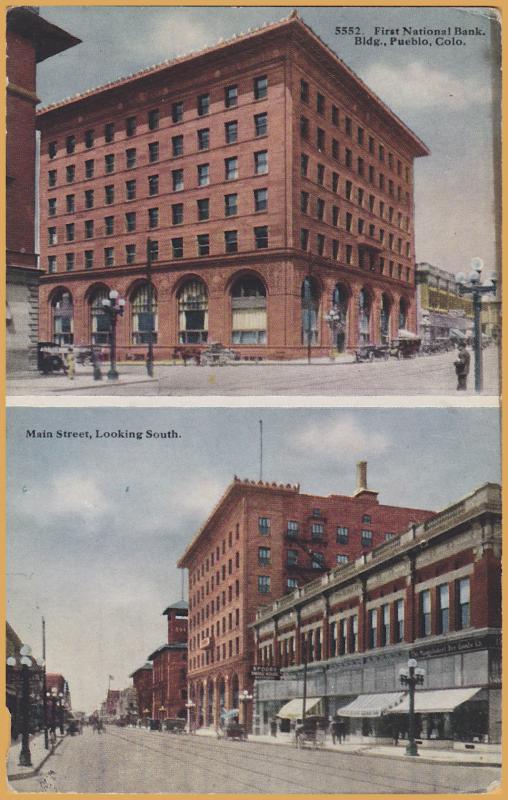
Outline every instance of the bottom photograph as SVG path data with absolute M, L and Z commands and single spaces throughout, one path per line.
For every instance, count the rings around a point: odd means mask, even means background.
M 449 794 L 491 791 L 501 786 L 501 513 L 499 413 L 497 409 L 435 408 L 12 408 L 8 409 L 6 707 L 7 743 L 6 788 L 13 792 L 257 794 Z

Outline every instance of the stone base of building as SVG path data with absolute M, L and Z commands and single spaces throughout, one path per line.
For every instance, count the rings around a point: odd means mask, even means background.
M 31 371 L 35 371 L 37 367 L 38 317 L 38 299 L 39 271 L 28 267 L 8 265 L 6 283 L 7 310 L 6 329 L 6 362 L 7 374 Z

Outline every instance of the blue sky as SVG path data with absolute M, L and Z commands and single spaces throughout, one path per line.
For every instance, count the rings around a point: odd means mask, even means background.
M 485 260 L 488 271 L 496 267 L 493 230 L 492 73 L 500 68 L 492 50 L 489 18 L 486 9 L 432 8 L 329 8 L 299 7 L 299 12 L 304 20 L 430 147 L 432 156 L 416 160 L 416 258 L 455 272 L 468 268 L 471 257 L 478 255 Z M 41 14 L 83 40 L 82 44 L 40 64 L 38 72 L 38 95 L 44 105 L 181 54 L 189 52 L 288 15 L 290 8 L 91 7 L 47 7 L 41 7 Z M 335 26 L 359 25 L 364 36 L 373 35 L 375 26 L 394 28 L 405 26 L 433 28 L 480 28 L 484 36 L 465 37 L 465 45 L 444 47 L 402 46 L 371 47 L 354 45 L 354 37 L 335 35 Z
M 39 656 L 41 615 L 46 616 L 48 670 L 63 672 L 70 683 L 74 707 L 91 710 L 103 700 L 109 674 L 113 675 L 116 689 L 129 685 L 128 677 L 165 638 L 164 607 L 181 596 L 181 572 L 175 567 L 178 559 L 236 473 L 241 478 L 259 478 L 259 418 L 264 422 L 264 479 L 301 484 L 302 492 L 351 494 L 355 487 L 355 467 L 357 460 L 368 459 L 370 487 L 380 491 L 380 502 L 440 510 L 486 481 L 500 481 L 498 411 L 491 409 L 201 409 L 85 408 L 8 409 L 8 621 Z M 26 439 L 26 428 L 39 430 L 108 431 L 176 430 L 182 438 L 150 440 L 76 439 Z

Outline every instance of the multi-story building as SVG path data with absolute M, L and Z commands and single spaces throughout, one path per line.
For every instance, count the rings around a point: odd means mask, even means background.
M 35 174 L 36 144 L 35 107 L 39 101 L 36 94 L 36 72 L 37 64 L 79 43 L 78 39 L 41 17 L 37 8 L 24 6 L 7 8 L 7 84 L 6 107 L 7 116 L 6 155 L 7 186 L 6 191 L 6 264 L 7 298 L 6 322 L 7 368 L 12 371 L 34 368 L 38 333 L 38 290 L 39 272 L 35 241 Z
M 138 718 L 139 713 L 138 708 L 138 697 L 137 692 L 134 686 L 130 686 L 120 691 L 119 699 L 117 704 L 116 715 L 118 719 L 129 724 L 134 723 Z
M 297 357 L 310 345 L 317 354 L 396 337 L 399 327 L 416 331 L 413 178 L 413 159 L 429 154 L 425 145 L 294 12 L 291 17 L 188 56 L 183 56 L 49 106 L 37 115 L 41 136 L 41 256 L 46 275 L 41 286 L 40 337 L 66 343 L 108 345 L 110 334 L 102 303 L 112 289 L 125 298 L 125 313 L 116 330 L 120 357 L 141 355 L 153 336 L 155 357 L 168 358 L 183 346 L 198 349 L 211 341 L 234 347 L 242 357 Z M 151 261 L 151 284 L 147 278 L 147 250 Z
M 306 713 L 337 714 L 349 721 L 350 737 L 373 736 L 392 739 L 394 724 L 401 735 L 407 732 L 408 698 L 398 674 L 412 657 L 425 672 L 424 683 L 416 692 L 417 733 L 426 745 L 482 747 L 482 743 L 500 743 L 501 704 L 501 494 L 499 485 L 487 483 L 456 503 L 368 553 L 258 610 L 254 626 L 258 664 L 281 668 L 282 680 L 258 680 L 254 689 L 256 728 L 266 731 L 270 719 L 276 715 L 287 724 L 303 714 L 303 676 L 306 671 Z
M 140 667 L 129 676 L 133 681 L 133 686 L 136 692 L 137 702 L 138 716 L 142 718 L 146 718 L 150 716 L 152 710 L 153 698 L 153 666 L 151 662 L 147 661 L 144 665 Z
M 153 664 L 152 675 L 153 676 L 151 714 L 152 719 L 163 720 L 167 718 L 186 718 L 187 686 L 187 647 L 188 625 L 188 602 L 182 600 L 174 603 L 166 608 L 163 613 L 167 618 L 167 641 L 147 657 Z
M 471 298 L 460 294 L 459 289 L 455 276 L 451 273 L 427 263 L 416 263 L 416 295 L 418 330 L 424 342 L 431 342 L 437 339 L 448 339 L 452 337 L 471 336 L 473 328 L 473 310 Z
M 236 477 L 180 559 L 177 566 L 189 569 L 189 699 L 197 706 L 197 718 L 205 725 L 218 724 L 221 708 L 238 709 L 241 691 L 253 689 L 251 670 L 255 659 L 254 642 L 249 625 L 253 622 L 257 608 L 302 585 L 339 563 L 353 561 L 376 546 L 397 536 L 411 524 L 420 522 L 432 516 L 434 512 L 380 504 L 376 492 L 367 488 L 366 462 L 359 462 L 357 477 L 357 488 L 353 496 L 333 495 L 325 497 L 300 493 L 300 486 L 240 480 Z M 243 708 L 242 716 L 250 712 Z

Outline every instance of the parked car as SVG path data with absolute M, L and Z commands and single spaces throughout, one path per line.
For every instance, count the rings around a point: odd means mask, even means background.
M 387 360 L 389 356 L 389 349 L 387 345 L 375 345 L 369 344 L 359 347 L 355 352 L 356 360 L 357 362 L 368 361 L 372 361 L 375 359 L 380 359 Z
M 39 372 L 46 374 L 53 372 L 66 371 L 65 361 L 64 356 L 65 352 L 65 348 L 53 342 L 38 342 L 37 349 L 37 364 Z
M 300 748 L 307 746 L 320 747 L 324 745 L 326 737 L 326 733 L 329 722 L 327 718 L 313 715 L 309 715 L 302 720 L 297 722 L 295 729 L 295 745 Z
M 417 337 L 408 339 L 404 338 L 395 339 L 391 340 L 389 348 L 389 355 L 398 359 L 414 357 L 419 352 L 421 344 L 421 339 Z

